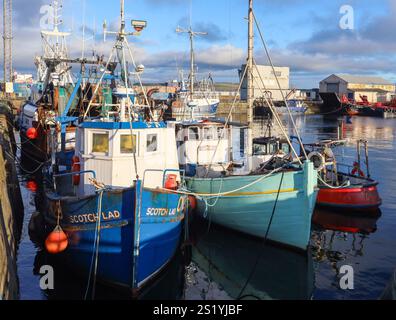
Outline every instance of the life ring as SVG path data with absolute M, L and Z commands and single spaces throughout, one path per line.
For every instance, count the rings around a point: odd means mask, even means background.
M 314 168 L 318 171 L 322 171 L 325 167 L 325 160 L 324 156 L 320 153 L 316 151 L 312 151 L 308 156 L 308 160 L 312 161 L 314 165 Z
M 78 156 L 73 156 L 72 161 L 72 172 L 81 172 L 81 165 L 80 160 Z M 73 175 L 73 185 L 78 186 L 80 183 L 80 174 L 77 174 Z

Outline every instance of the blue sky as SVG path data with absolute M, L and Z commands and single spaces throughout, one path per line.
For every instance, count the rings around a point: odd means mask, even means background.
M 396 0 L 258 0 L 254 0 L 255 12 L 276 64 L 291 67 L 291 81 L 293 86 L 303 88 L 317 87 L 320 80 L 333 73 L 373 74 L 383 76 L 396 83 Z M 186 67 L 188 62 L 188 40 L 186 35 L 179 35 L 175 33 L 176 26 L 188 27 L 191 19 L 194 30 L 209 32 L 208 36 L 203 36 L 196 39 L 196 50 L 199 72 L 203 74 L 211 72 L 216 81 L 237 81 L 237 70 L 246 57 L 247 10 L 248 0 L 126 0 L 127 19 L 144 19 L 148 21 L 148 27 L 139 38 L 132 39 L 137 60 L 146 66 L 145 81 L 166 81 L 177 77 L 177 67 Z M 39 31 L 40 7 L 51 0 L 14 0 L 15 12 L 15 68 L 21 71 L 34 70 L 33 60 L 35 54 L 40 53 L 40 38 Z M 101 33 L 104 18 L 112 28 L 116 27 L 119 14 L 119 0 L 85 0 L 87 33 L 91 33 L 96 21 L 97 33 L 95 48 L 107 55 L 111 42 L 111 38 L 104 44 Z M 63 9 L 64 29 L 74 31 L 70 43 L 71 55 L 77 56 L 81 55 L 81 27 L 83 23 L 83 0 L 63 0 Z M 342 5 L 350 5 L 354 10 L 355 23 L 354 30 L 343 30 L 338 26 L 342 16 L 339 12 Z M 260 42 L 257 37 L 255 54 L 258 63 L 267 63 Z M 93 47 L 93 42 L 87 42 L 88 49 Z

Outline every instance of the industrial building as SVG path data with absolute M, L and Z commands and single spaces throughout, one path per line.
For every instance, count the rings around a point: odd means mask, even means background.
M 327 93 L 337 93 L 339 97 L 346 95 L 349 100 L 362 101 L 361 97 L 366 96 L 369 102 L 373 103 L 389 101 L 395 95 L 396 85 L 380 77 L 347 75 L 341 74 L 333 74 L 320 82 L 320 92 Z
M 282 90 L 285 97 L 289 94 L 290 90 L 290 71 L 289 67 L 275 67 L 276 77 L 271 66 L 257 65 L 258 67 L 253 69 L 254 86 L 253 91 L 254 91 L 253 95 L 255 99 L 263 97 L 266 93 L 275 101 L 283 101 Z M 247 99 L 247 76 L 245 75 L 241 88 L 240 96 L 242 101 Z M 246 65 L 242 65 L 241 69 L 239 71 L 239 77 L 241 78 L 245 69 Z M 280 84 L 281 90 L 276 80 L 276 79 L 277 76 Z

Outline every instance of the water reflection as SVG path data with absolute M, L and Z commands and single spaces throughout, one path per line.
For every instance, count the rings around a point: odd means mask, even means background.
M 377 223 L 381 216 L 381 210 L 376 210 L 365 215 L 348 212 L 344 213 L 321 209 L 317 209 L 313 216 L 313 229 L 311 237 L 311 247 L 313 256 L 318 272 L 320 265 L 324 264 L 331 270 L 328 276 L 328 280 L 330 280 L 335 291 L 339 290 L 339 280 L 341 275 L 339 271 L 341 266 L 351 264 L 352 260 L 354 265 L 359 264 L 359 260 L 363 261 L 365 258 L 365 246 L 366 242 L 370 241 L 369 235 L 374 234 L 377 230 Z
M 41 267 L 49 265 L 54 269 L 54 290 L 42 290 L 43 298 L 50 300 L 83 300 L 87 289 L 87 277 L 81 274 L 73 272 L 64 262 L 62 255 L 50 255 L 44 250 L 39 249 L 36 254 L 34 261 L 33 274 L 39 277 Z M 139 300 L 178 300 L 183 298 L 184 290 L 184 274 L 185 266 L 182 254 L 177 254 L 166 270 L 146 291 L 141 293 Z M 132 293 L 119 287 L 111 287 L 98 283 L 96 287 L 95 296 L 95 300 L 132 300 Z
M 201 227 L 196 245 L 193 249 L 193 260 L 205 273 L 209 279 L 225 290 L 231 298 L 252 299 L 311 299 L 314 283 L 313 262 L 310 254 L 304 254 L 264 244 L 262 240 L 253 238 L 213 225 L 208 228 L 204 222 L 200 221 Z M 241 291 L 246 284 L 245 290 Z
M 370 234 L 377 231 L 377 221 L 382 216 L 379 210 L 367 215 L 361 215 L 346 213 L 339 213 L 321 209 L 317 209 L 314 214 L 312 221 L 314 225 L 311 240 L 313 254 L 316 262 L 322 262 L 328 259 L 331 263 L 340 262 L 346 260 L 346 256 L 342 252 L 334 249 L 338 240 L 351 243 L 348 252 L 349 256 L 359 257 L 364 257 L 364 243 Z M 335 268 L 337 275 L 339 269 Z

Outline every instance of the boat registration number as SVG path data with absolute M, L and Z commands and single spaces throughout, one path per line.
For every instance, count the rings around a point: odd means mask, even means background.
M 148 208 L 146 212 L 146 215 L 149 216 L 162 216 L 160 217 L 168 216 L 172 216 L 176 215 L 177 211 L 177 209 L 159 208 Z
M 78 215 L 74 215 L 69 217 L 70 222 L 71 224 L 88 223 L 96 223 L 98 219 L 98 215 L 96 214 L 82 214 Z M 101 215 L 101 221 L 108 221 L 120 219 L 121 215 L 119 211 L 118 212 L 117 210 L 106 213 L 103 212 Z

